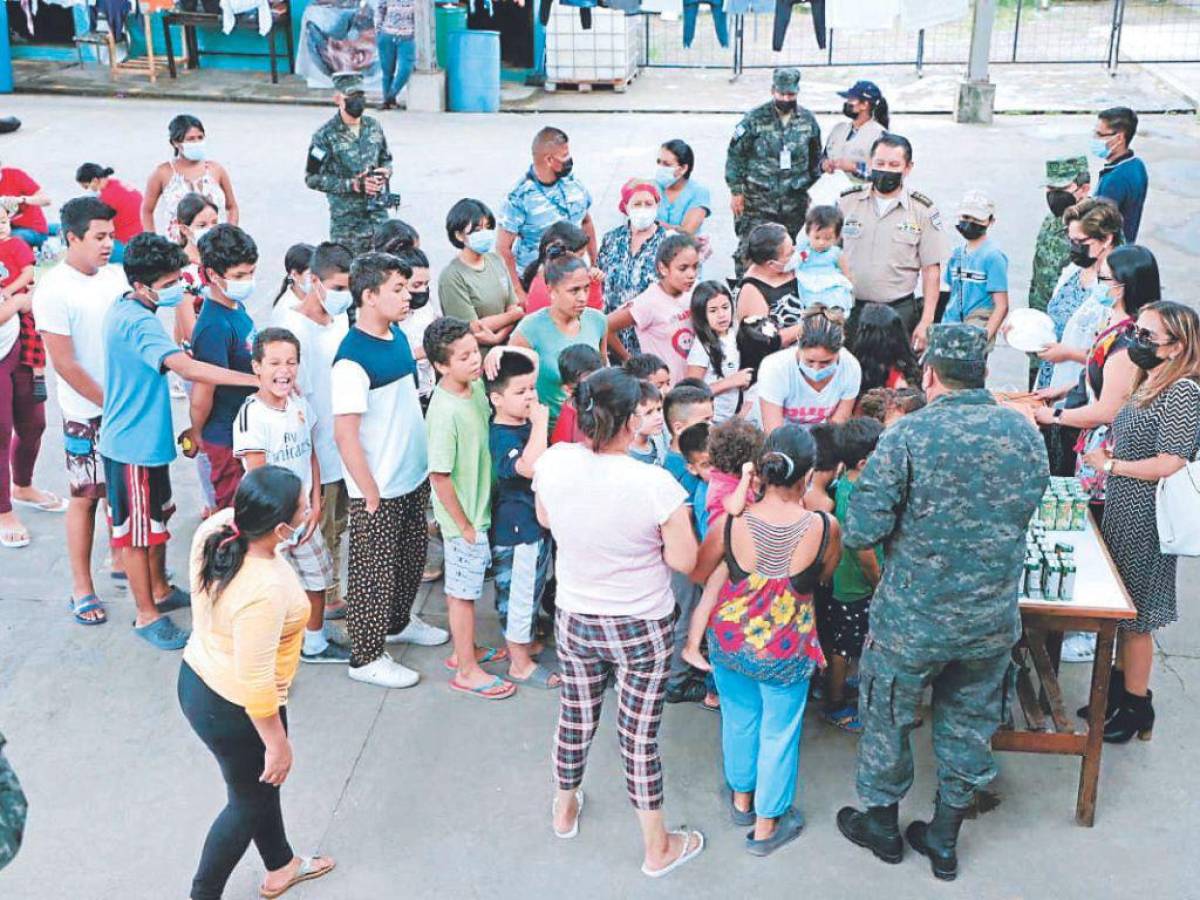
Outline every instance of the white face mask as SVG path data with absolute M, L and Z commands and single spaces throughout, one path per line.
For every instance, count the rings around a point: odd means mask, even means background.
M 207 159 L 206 143 L 203 139 L 199 141 L 185 142 L 180 145 L 180 151 L 182 156 L 191 161 L 203 161 Z
M 651 227 L 657 219 L 658 207 L 653 205 L 652 207 L 634 207 L 629 209 L 628 215 L 631 226 L 633 230 L 638 231 L 645 230 Z

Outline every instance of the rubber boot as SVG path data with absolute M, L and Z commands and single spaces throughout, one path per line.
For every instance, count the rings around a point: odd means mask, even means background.
M 915 851 L 930 858 L 933 875 L 941 880 L 950 881 L 955 880 L 957 872 L 956 842 L 967 809 L 950 806 L 941 801 L 940 796 L 936 799 L 934 816 L 931 822 L 913 821 L 905 831 L 908 842 Z
M 1151 739 L 1155 716 L 1152 704 L 1153 692 L 1148 690 L 1146 696 L 1142 696 L 1126 693 L 1121 708 L 1105 725 L 1103 740 L 1108 743 L 1127 743 L 1136 733 L 1143 742 Z
M 899 863 L 903 856 L 903 844 L 898 825 L 898 802 L 884 807 L 868 807 L 865 812 L 851 807 L 843 807 L 837 814 L 836 820 L 840 832 L 849 840 L 857 845 L 871 850 L 878 859 L 891 864 Z
M 1110 671 L 1107 704 L 1105 714 L 1105 722 L 1109 721 L 1119 710 L 1126 695 L 1123 670 L 1112 667 Z M 1086 719 L 1088 715 L 1088 705 L 1084 705 L 1077 710 L 1077 716 Z

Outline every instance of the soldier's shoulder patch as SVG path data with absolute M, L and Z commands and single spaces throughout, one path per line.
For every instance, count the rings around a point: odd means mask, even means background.
M 748 130 L 744 121 L 736 126 L 733 133 L 733 137 L 735 140 L 741 138 L 746 132 Z
M 931 198 L 917 191 L 910 192 L 910 197 L 915 201 L 927 207 L 933 207 L 934 203 Z
M 855 185 L 844 190 L 839 194 L 843 197 L 858 193 L 863 192 L 869 189 L 870 183 L 866 183 Z
M 326 150 L 318 145 L 314 142 L 310 148 L 310 156 L 319 161 L 323 160 L 327 154 Z

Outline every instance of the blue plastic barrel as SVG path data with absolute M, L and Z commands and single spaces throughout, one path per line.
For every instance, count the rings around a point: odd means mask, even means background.
M 470 30 L 449 34 L 447 77 L 449 110 L 459 112 L 498 112 L 500 105 L 500 35 L 498 31 Z

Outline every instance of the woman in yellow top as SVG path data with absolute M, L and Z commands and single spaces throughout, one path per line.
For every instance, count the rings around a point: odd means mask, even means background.
M 284 468 L 267 465 L 245 475 L 237 492 L 233 509 L 214 514 L 196 531 L 191 548 L 190 574 L 193 597 L 193 631 L 183 656 L 178 685 L 179 704 L 193 729 L 217 759 L 227 786 L 228 802 L 209 830 L 190 895 L 193 900 L 220 899 L 228 878 L 253 839 L 268 871 L 260 891 L 262 897 L 276 898 L 298 882 L 322 876 L 335 866 L 329 857 L 295 857 L 285 835 L 278 791 L 292 765 L 285 704 L 298 665 L 309 602 L 292 567 L 276 553 L 278 547 L 302 538 L 308 511 L 299 478 Z

